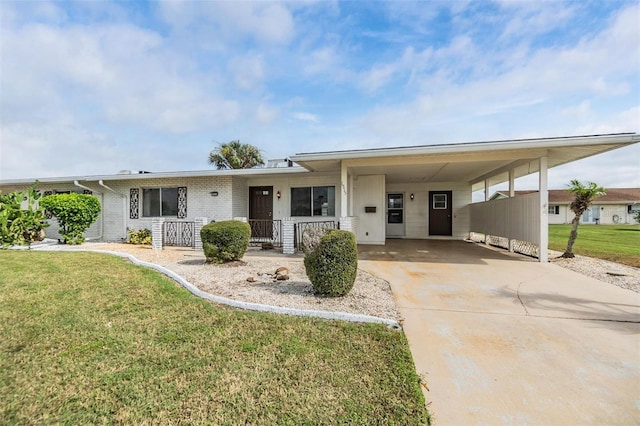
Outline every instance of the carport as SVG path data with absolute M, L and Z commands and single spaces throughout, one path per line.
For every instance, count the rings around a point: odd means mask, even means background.
M 550 263 L 540 263 L 524 256 L 483 247 L 475 243 L 449 240 L 388 240 L 385 246 L 359 245 L 359 267 L 389 281 L 402 317 L 402 324 L 409 343 L 417 370 L 425 382 L 424 394 L 436 424 L 636 424 L 639 417 L 637 402 L 640 398 L 640 340 L 640 294 L 589 278 Z
M 451 239 L 466 239 L 472 232 L 506 239 L 508 249 L 514 250 L 518 241 L 535 245 L 535 253 L 541 262 L 547 262 L 548 228 L 548 209 L 547 172 L 550 168 L 639 142 L 640 136 L 634 133 L 481 142 L 297 154 L 290 159 L 309 170 L 321 174 L 339 174 L 340 227 L 355 232 L 358 243 L 384 245 L 388 238 Z M 524 196 L 514 197 L 515 179 L 538 172 L 538 191 Z M 505 182 L 509 183 L 509 198 L 489 201 L 489 187 Z M 485 202 L 472 203 L 472 191 L 485 188 Z

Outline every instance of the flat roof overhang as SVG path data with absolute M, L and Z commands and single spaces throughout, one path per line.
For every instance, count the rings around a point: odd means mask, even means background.
M 1 180 L 0 185 L 7 185 L 30 184 L 36 179 L 41 183 L 66 183 L 75 181 L 88 183 L 101 181 L 108 182 L 127 180 L 143 180 L 167 178 L 206 177 L 235 176 L 247 178 L 258 177 L 264 177 L 276 175 L 308 173 L 307 168 L 295 167 L 240 169 L 213 170 L 195 171 L 163 172 L 135 173 L 129 173 L 105 175 L 85 175 L 77 176 L 38 178 Z
M 640 142 L 640 135 L 633 133 L 612 134 L 481 142 L 390 148 L 369 149 L 312 153 L 302 153 L 292 156 L 291 160 L 311 171 L 318 172 L 339 171 L 343 163 L 352 175 L 385 174 L 387 182 L 468 182 L 473 185 L 483 183 L 486 179 L 492 185 L 508 181 L 508 170 L 514 170 L 516 178 L 537 172 L 539 165 L 538 158 L 547 156 L 549 169 L 550 168 Z

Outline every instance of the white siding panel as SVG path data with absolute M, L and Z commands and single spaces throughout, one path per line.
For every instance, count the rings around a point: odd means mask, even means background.
M 386 201 L 385 188 L 385 175 L 372 175 L 370 176 L 360 176 L 354 179 L 354 209 L 353 216 L 358 216 L 358 224 L 356 230 L 356 238 L 358 243 L 369 244 L 385 244 Z M 365 213 L 365 207 L 376 207 L 376 213 Z
M 428 227 L 429 219 L 429 191 L 452 191 L 452 211 L 453 217 L 452 228 L 452 237 L 459 239 L 467 238 L 470 231 L 470 211 L 469 207 L 472 197 L 471 186 L 464 182 L 450 182 L 446 183 L 395 183 L 386 185 L 386 193 L 405 193 L 405 237 L 418 239 L 429 238 L 429 231 Z M 414 193 L 414 201 L 410 200 L 410 193 Z
M 248 197 L 249 197 L 247 181 L 245 178 L 233 177 L 232 184 L 232 217 L 248 217 Z

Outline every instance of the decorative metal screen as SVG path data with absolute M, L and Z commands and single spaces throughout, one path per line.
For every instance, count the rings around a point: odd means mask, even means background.
M 282 246 L 281 229 L 281 220 L 257 219 L 249 219 L 249 224 L 251 228 L 251 236 L 250 243 L 271 243 L 275 246 Z
M 334 221 L 317 221 L 313 222 L 297 222 L 295 229 L 295 242 L 298 249 L 302 249 L 302 240 L 304 233 L 307 229 L 315 228 L 320 229 L 339 229 L 338 224 Z
M 195 223 L 188 221 L 164 221 L 164 245 L 171 246 L 194 247 L 195 243 L 194 235 L 195 227 Z
M 130 219 L 138 219 L 139 217 L 139 195 L 140 191 L 139 188 L 131 188 L 130 191 Z
M 183 219 L 187 217 L 187 187 L 177 187 L 178 197 L 177 201 L 178 207 L 177 218 Z

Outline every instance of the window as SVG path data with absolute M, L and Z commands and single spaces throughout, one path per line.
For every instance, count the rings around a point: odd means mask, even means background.
M 335 186 L 319 186 L 317 187 L 309 187 L 291 188 L 291 216 L 335 216 Z
M 636 211 L 640 211 L 640 204 L 631 204 L 626 207 L 628 207 L 627 210 L 628 213 L 635 213 Z
M 142 189 L 142 209 L 143 217 L 176 216 L 179 218 L 186 218 L 186 187 L 179 187 L 177 188 L 154 188 Z
M 433 209 L 447 209 L 447 194 L 434 194 L 433 197 Z
M 559 214 L 559 205 L 549 205 L 548 208 L 548 214 L 557 215 Z

